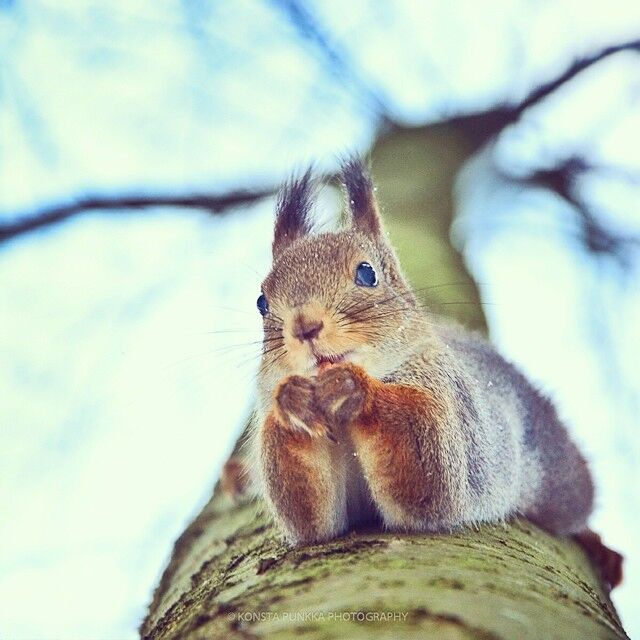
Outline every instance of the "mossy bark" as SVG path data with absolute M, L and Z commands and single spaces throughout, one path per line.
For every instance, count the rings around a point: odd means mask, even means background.
M 295 549 L 284 547 L 259 502 L 232 503 L 219 490 L 179 540 L 140 631 L 145 638 L 161 639 L 266 638 L 272 639 L 411 638 L 465 639 L 605 639 L 626 637 L 610 601 L 581 550 L 569 541 L 551 538 L 524 520 L 441 536 L 358 532 L 324 545 Z M 455 173 L 471 149 L 460 133 L 444 125 L 420 130 L 396 131 L 380 140 L 372 153 L 374 173 L 390 234 L 407 274 L 427 305 L 476 329 L 485 329 L 478 293 L 459 256 L 452 250 L 448 236 L 452 216 L 451 187 Z
M 285 547 L 257 501 L 234 506 L 218 492 L 176 544 L 173 557 L 154 596 L 148 616 L 141 628 L 143 638 L 164 639 L 260 638 L 279 639 L 403 638 L 473 639 L 602 639 L 627 638 L 616 614 L 586 558 L 575 544 L 548 536 L 526 521 L 482 527 L 478 530 L 437 536 L 358 532 L 324 545 L 293 549 Z

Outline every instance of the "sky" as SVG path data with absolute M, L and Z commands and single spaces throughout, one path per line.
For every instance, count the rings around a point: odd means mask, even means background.
M 639 37 L 640 7 L 631 2 L 586 3 L 475 2 L 305 2 L 242 0 L 234 3 L 15 1 L 0 3 L 0 225 L 86 196 L 177 195 L 274 186 L 296 168 L 313 160 L 320 171 L 333 169 L 339 152 L 368 150 L 383 117 L 403 125 L 420 125 L 523 100 L 533 88 L 556 77 L 576 58 Z M 0 245 L 0 511 L 9 516 L 0 521 L 0 630 L 10 638 L 132 638 L 175 539 L 205 502 L 250 406 L 261 330 L 254 300 L 268 265 L 274 201 L 267 199 L 219 217 L 173 207 L 88 213 Z M 590 461 L 599 488 L 594 527 L 627 556 L 626 580 L 614 598 L 631 636 L 640 635 L 640 559 L 637 533 L 639 440 L 636 434 L 640 392 L 640 322 L 638 180 L 640 176 L 640 53 L 626 50 L 603 59 L 529 109 L 474 156 L 460 174 L 456 190 L 457 217 L 451 234 L 481 290 L 492 340 L 553 398 Z M 605 230 L 624 239 L 616 255 L 586 251 L 574 208 L 550 190 L 526 181 L 537 171 L 550 169 L 577 155 L 589 162 L 572 187 Z

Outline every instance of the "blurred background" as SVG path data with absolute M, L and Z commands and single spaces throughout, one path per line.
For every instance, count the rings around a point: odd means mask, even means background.
M 410 277 L 433 309 L 483 331 L 551 397 L 588 457 L 598 485 L 593 527 L 626 556 L 626 582 L 613 595 L 629 634 L 640 637 L 639 461 L 640 343 L 640 3 L 629 0 L 590 3 L 574 0 L 397 1 L 275 0 L 133 2 L 0 0 L 0 635 L 4 638 L 132 638 L 177 536 L 205 502 L 251 407 L 261 332 L 254 301 L 268 268 L 275 188 L 290 172 L 313 161 L 319 173 L 334 174 L 340 153 L 355 151 L 370 157 L 392 237 Z M 328 186 L 319 208 L 330 217 L 340 206 L 340 195 Z

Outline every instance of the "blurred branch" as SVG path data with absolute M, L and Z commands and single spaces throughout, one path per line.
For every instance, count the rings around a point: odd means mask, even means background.
M 221 213 L 233 207 L 252 203 L 275 192 L 275 185 L 273 189 L 259 190 L 238 190 L 216 195 L 198 194 L 190 196 L 142 196 L 86 197 L 69 204 L 55 205 L 35 211 L 0 225 L 0 242 L 7 241 L 24 233 L 36 230 L 88 211 L 124 209 L 141 209 L 162 206 L 207 210 L 213 213 Z M 504 105 L 482 113 L 452 118 L 448 122 L 460 130 L 476 149 L 508 125 L 518 120 L 522 113 L 590 66 L 607 57 L 624 50 L 640 51 L 640 39 L 606 48 L 593 56 L 576 61 L 561 75 L 536 89 L 519 105 Z M 392 124 L 385 101 L 362 78 L 347 56 L 321 28 L 308 8 L 297 0 L 270 0 L 285 12 L 301 38 L 312 43 L 331 71 L 343 83 L 372 105 L 379 123 L 388 127 Z M 532 176 L 528 180 L 547 185 L 575 205 L 583 220 L 585 241 L 589 249 L 605 253 L 620 247 L 627 239 L 614 237 L 601 227 L 585 206 L 573 198 L 566 187 L 570 184 L 576 169 L 575 158 L 564 166 Z
M 573 206 L 580 219 L 583 235 L 584 244 L 590 253 L 614 255 L 624 262 L 623 251 L 625 245 L 640 243 L 637 238 L 624 236 L 613 233 L 602 226 L 588 206 L 579 195 L 574 186 L 581 173 L 598 169 L 581 158 L 573 156 L 569 158 L 553 169 L 539 171 L 522 181 L 531 186 L 537 186 L 546 188 L 554 192 Z
M 588 68 L 606 58 L 622 51 L 633 51 L 640 52 L 640 38 L 622 44 L 608 47 L 591 56 L 576 60 L 560 75 L 554 79 L 534 89 L 525 100 L 516 105 L 503 105 L 485 112 L 450 119 L 450 123 L 460 128 L 467 136 L 474 146 L 478 148 L 495 136 L 508 125 L 516 122 L 526 110 L 538 103 Z
M 579 194 L 580 190 L 576 188 L 576 183 L 582 174 L 592 171 L 597 171 L 601 169 L 578 156 L 571 156 L 553 169 L 536 171 L 525 178 L 515 178 L 500 171 L 501 177 L 513 183 L 528 187 L 544 188 L 554 193 L 571 205 L 577 215 L 582 245 L 590 254 L 612 257 L 625 271 L 631 264 L 628 254 L 628 249 L 640 246 L 640 238 L 633 236 L 616 233 L 608 229 L 599 221 L 597 216 Z
M 348 55 L 324 32 L 306 5 L 298 0 L 270 0 L 286 14 L 291 24 L 296 30 L 301 39 L 310 42 L 325 61 L 327 70 L 333 75 L 341 80 L 342 84 L 358 95 L 360 99 L 367 100 L 373 108 L 381 126 L 390 125 L 392 121 L 389 116 L 389 109 L 381 96 L 364 80 L 349 59 Z
M 188 196 L 142 196 L 138 195 L 107 197 L 92 197 L 80 199 L 70 204 L 56 205 L 33 212 L 8 223 L 0 224 L 0 243 L 9 240 L 26 232 L 32 231 L 62 221 L 75 215 L 92 211 L 126 209 L 138 210 L 156 207 L 176 207 L 209 211 L 213 214 L 220 214 L 233 207 L 250 204 L 275 193 L 275 189 L 251 191 L 240 190 L 218 195 L 201 194 Z
M 505 179 L 521 185 L 543 187 L 557 194 L 574 208 L 579 220 L 582 242 L 589 253 L 614 258 L 623 269 L 629 268 L 630 263 L 627 251 L 631 246 L 639 246 L 640 238 L 618 234 L 607 229 L 598 221 L 598 217 L 590 207 L 579 195 L 579 191 L 575 188 L 576 182 L 580 175 L 589 171 L 606 169 L 594 166 L 581 157 L 573 156 L 551 169 L 537 171 L 522 179 L 502 174 Z M 463 131 L 475 150 L 484 145 L 506 127 L 516 122 L 526 110 L 543 100 L 563 85 L 570 81 L 583 71 L 604 59 L 622 51 L 633 51 L 640 52 L 640 40 L 636 39 L 619 45 L 607 47 L 595 55 L 577 60 L 558 77 L 532 91 L 524 101 L 517 105 L 504 105 L 486 112 L 452 119 L 451 124 Z

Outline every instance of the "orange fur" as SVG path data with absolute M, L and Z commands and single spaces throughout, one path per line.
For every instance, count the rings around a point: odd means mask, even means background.
M 374 502 L 386 525 L 396 528 L 409 529 L 424 526 L 425 520 L 429 518 L 439 521 L 448 516 L 452 506 L 451 486 L 442 482 L 445 477 L 441 441 L 446 437 L 447 423 L 445 410 L 433 396 L 424 390 L 412 386 L 386 383 L 371 377 L 361 367 L 348 363 L 333 366 L 318 377 L 317 389 L 324 393 L 328 382 L 339 381 L 343 389 L 333 388 L 335 397 L 363 397 L 348 415 L 342 415 L 341 420 L 346 426 Z M 337 419 L 324 409 L 329 423 Z
M 432 448 L 429 461 L 424 459 L 414 431 L 416 422 L 423 423 L 436 443 L 445 422 L 438 420 L 438 411 L 432 398 L 417 388 L 369 380 L 369 388 L 371 409 L 357 418 L 351 425 L 352 438 L 374 499 L 387 525 L 408 529 L 419 526 L 441 498 L 443 491 L 440 481 L 442 474 L 442 464 L 437 447 Z
M 438 522 L 449 517 L 452 506 L 451 483 L 442 483 L 445 475 L 439 444 L 446 431 L 443 410 L 435 399 L 424 391 L 410 386 L 384 383 L 369 376 L 364 369 L 351 363 L 332 365 L 311 378 L 292 376 L 279 385 L 274 396 L 274 408 L 261 429 L 263 475 L 266 495 L 280 519 L 289 539 L 297 541 L 323 540 L 335 534 L 345 520 L 345 500 L 349 478 L 346 473 L 345 450 L 353 449 L 378 512 L 387 526 L 404 529 L 423 527 L 428 517 Z M 417 440 L 416 425 L 424 424 L 425 439 L 433 443 L 431 447 Z
M 276 395 L 274 411 L 268 416 L 260 430 L 261 461 L 265 495 L 288 539 L 296 543 L 329 539 L 341 533 L 344 528 L 345 495 L 344 474 L 342 466 L 333 454 L 336 446 L 321 429 L 305 430 L 298 427 L 310 416 L 302 401 L 297 410 L 290 404 L 284 410 L 278 399 L 284 397 L 282 392 Z M 276 415 L 294 416 L 296 422 L 284 423 Z M 286 380 L 281 387 L 287 384 Z

